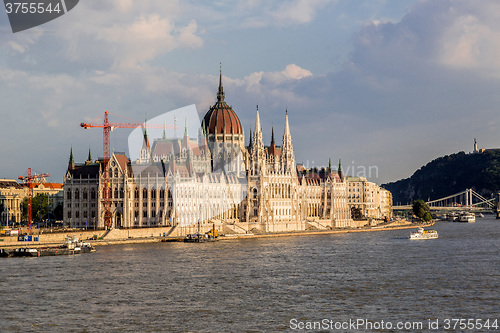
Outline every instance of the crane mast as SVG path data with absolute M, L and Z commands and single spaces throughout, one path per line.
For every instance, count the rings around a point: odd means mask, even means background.
M 28 187 L 28 198 L 27 202 L 28 218 L 29 233 L 31 233 L 32 215 L 32 207 L 33 187 L 33 181 L 39 179 L 45 178 L 46 177 L 50 177 L 50 174 L 46 173 L 38 174 L 33 174 L 32 176 L 31 170 L 32 172 L 31 168 L 28 168 L 27 172 L 27 176 L 19 176 L 18 178 L 26 183 Z

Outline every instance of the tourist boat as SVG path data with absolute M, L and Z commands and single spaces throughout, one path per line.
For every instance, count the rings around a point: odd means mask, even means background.
M 189 234 L 184 238 L 184 242 L 195 243 L 208 242 L 212 242 L 216 241 L 218 236 L 218 232 L 215 228 L 215 224 L 214 224 L 212 229 L 206 233 L 204 234 L 200 233 L 200 222 L 198 222 L 198 232 L 192 233 L 194 234 Z
M 470 213 L 462 212 L 459 217 L 458 220 L 460 222 L 470 223 L 474 223 L 476 219 L 476 218 L 474 213 Z
M 425 229 L 421 227 L 416 230 L 418 231 L 412 232 L 410 234 L 410 239 L 418 240 L 423 239 L 434 239 L 438 238 L 438 234 L 437 231 L 428 229 L 429 230 L 425 230 Z
M 46 256 L 69 255 L 73 255 L 77 254 L 95 252 L 95 247 L 90 244 L 90 243 L 79 241 L 77 237 L 67 237 L 62 245 L 54 247 L 28 247 L 18 248 L 11 250 L 2 250 L 0 257 L 37 257 Z
M 208 234 L 192 233 L 194 234 L 189 234 L 184 238 L 184 242 L 196 243 L 207 242 L 213 242 L 217 240 L 211 236 L 210 238 Z

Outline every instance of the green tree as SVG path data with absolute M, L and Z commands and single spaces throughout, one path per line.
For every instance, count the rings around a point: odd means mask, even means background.
M 430 216 L 429 220 L 433 219 L 431 213 L 430 215 L 430 210 L 427 204 L 422 200 L 415 200 L 412 206 L 413 214 L 417 217 L 424 220 Z M 427 217 L 426 213 L 428 213 Z
M 423 220 L 427 222 L 432 220 L 433 217 L 431 213 L 429 212 L 425 212 L 424 217 L 423 215 Z
M 32 216 L 33 222 L 37 221 L 41 221 L 47 218 L 47 215 L 50 209 L 50 205 L 48 195 L 43 193 L 39 193 L 34 197 L 32 199 Z M 23 220 L 27 220 L 27 214 L 28 216 L 27 208 L 28 204 L 27 203 L 27 198 L 25 198 L 22 203 Z
M 351 218 L 357 220 L 363 219 L 365 218 L 363 214 L 362 213 L 361 209 L 356 207 L 352 207 L 351 210 Z

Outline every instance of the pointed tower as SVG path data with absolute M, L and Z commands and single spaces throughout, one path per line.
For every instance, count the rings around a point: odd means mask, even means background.
M 140 163 L 150 163 L 151 161 L 151 150 L 148 136 L 146 127 L 147 121 L 147 119 L 145 119 L 145 123 L 143 135 L 143 143 L 142 148 L 140 154 Z
M 88 157 L 86 161 L 85 160 L 85 165 L 88 165 L 92 163 L 92 160 L 90 146 L 89 148 Z
M 285 172 L 289 172 L 295 175 L 296 171 L 296 168 L 293 148 L 289 125 L 288 114 L 286 109 L 285 116 L 285 126 L 283 138 L 282 159 L 282 167 Z
M 329 158 L 328 171 L 329 172 L 333 171 L 332 170 L 331 157 Z
M 252 133 L 250 128 L 249 133 L 249 144 L 248 148 L 251 152 L 252 146 Z
M 182 145 L 184 149 L 187 149 L 189 145 L 189 136 L 188 127 L 187 116 L 185 119 L 185 127 L 184 132 L 183 141 Z
M 162 138 L 164 140 L 168 139 L 167 138 L 166 129 L 166 121 L 164 121 L 163 131 Z
M 75 169 L 75 165 L 73 155 L 72 147 L 71 146 L 69 161 L 68 166 L 68 170 L 73 170 Z
M 345 181 L 344 180 L 344 179 L 341 163 L 341 159 L 339 158 L 338 174 L 340 178 L 341 182 Z
M 219 86 L 217 96 L 217 101 L 220 102 L 224 102 L 225 96 L 223 89 L 222 82 L 221 65 L 220 63 L 220 71 Z
M 277 155 L 277 151 L 275 143 L 274 132 L 274 127 L 272 127 L 272 134 L 271 141 L 270 145 L 268 149 L 268 154 L 273 156 Z
M 259 175 L 261 170 L 265 170 L 265 150 L 263 140 L 262 131 L 260 123 L 259 110 L 257 104 L 256 117 L 256 122 L 255 129 L 253 135 L 253 143 L 251 152 L 250 157 L 251 155 L 251 162 L 250 166 L 252 175 Z

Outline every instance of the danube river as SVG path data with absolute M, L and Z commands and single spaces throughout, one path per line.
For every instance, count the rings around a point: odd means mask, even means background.
M 410 331 L 443 331 L 452 319 L 474 319 L 474 325 L 500 319 L 500 222 L 488 217 L 471 224 L 440 222 L 433 227 L 440 233 L 437 240 L 413 241 L 397 238 L 408 236 L 410 230 L 234 240 L 203 244 L 163 243 L 103 246 L 96 253 L 72 256 L 29 258 L 7 258 L 0 260 L 0 295 L 2 302 L 0 324 L 0 332 L 258 332 L 294 331 L 320 324 L 325 331 L 402 331 L 394 326 L 403 322 Z M 363 320 L 373 326 L 351 326 L 355 320 Z M 476 326 L 468 332 L 488 331 Z M 452 331 L 460 331 L 456 324 Z

